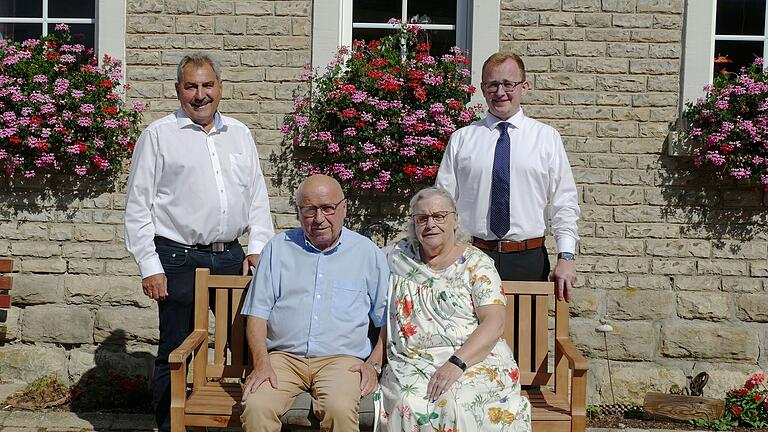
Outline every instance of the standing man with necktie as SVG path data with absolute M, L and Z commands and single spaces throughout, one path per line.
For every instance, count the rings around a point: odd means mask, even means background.
M 495 53 L 484 62 L 481 87 L 490 112 L 485 118 L 458 130 L 451 137 L 437 175 L 436 185 L 448 190 L 456 201 L 461 222 L 473 236 L 473 244 L 493 258 L 502 280 L 555 281 L 558 298 L 570 301 L 576 277 L 574 261 L 578 239 L 577 224 L 579 213 L 577 190 L 561 137 L 554 128 L 525 116 L 520 106 L 522 99 L 527 95 L 530 85 L 526 78 L 524 63 L 520 57 L 511 53 Z M 557 245 L 558 259 L 552 274 L 544 239 L 547 227 L 548 205 L 552 231 Z

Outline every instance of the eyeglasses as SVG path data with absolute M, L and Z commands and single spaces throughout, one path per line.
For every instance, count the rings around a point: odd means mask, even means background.
M 430 214 L 415 214 L 411 216 L 417 225 L 426 225 L 430 218 L 437 224 L 443 224 L 449 214 L 454 214 L 457 212 L 451 211 L 443 211 Z
M 487 91 L 494 93 L 498 91 L 499 87 L 503 87 L 505 92 L 510 92 L 514 91 L 516 87 L 526 82 L 525 80 L 519 81 L 509 81 L 505 80 L 501 82 L 497 81 L 487 82 L 482 84 Z
M 323 215 L 328 216 L 334 215 L 338 206 L 347 199 L 343 197 L 338 203 L 334 204 L 328 204 L 320 206 L 308 206 L 298 207 L 300 215 L 307 218 L 311 218 L 316 216 L 319 210 Z

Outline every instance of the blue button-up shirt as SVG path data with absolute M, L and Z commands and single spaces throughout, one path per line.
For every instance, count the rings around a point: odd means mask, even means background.
M 378 328 L 384 324 L 389 270 L 385 255 L 376 245 L 364 236 L 343 228 L 339 240 L 334 247 L 326 251 L 320 251 L 309 242 L 300 228 L 276 235 L 263 249 L 258 266 L 242 308 L 242 314 L 267 319 L 267 349 L 287 352 L 307 357 L 345 354 L 365 359 L 371 352 L 371 344 L 367 336 L 369 318 Z

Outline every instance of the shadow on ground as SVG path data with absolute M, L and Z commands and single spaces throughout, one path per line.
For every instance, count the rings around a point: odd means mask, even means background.
M 108 430 L 115 425 L 108 424 L 120 416 L 112 417 L 106 416 L 102 412 L 127 413 L 151 413 L 151 395 L 149 381 L 153 367 L 155 356 L 148 352 L 129 352 L 126 345 L 126 334 L 124 330 L 116 329 L 96 348 L 94 355 L 95 366 L 84 373 L 77 383 L 71 387 L 70 409 L 80 418 L 92 424 L 95 430 Z

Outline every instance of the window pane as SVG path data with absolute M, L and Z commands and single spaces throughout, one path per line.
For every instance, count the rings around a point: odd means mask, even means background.
M 95 39 L 94 24 L 67 24 L 70 28 L 70 33 L 72 36 L 73 42 L 82 44 L 90 48 L 95 48 Z M 48 33 L 55 33 L 54 29 L 56 24 L 48 24 Z M 110 53 L 101 53 L 98 55 L 107 54 L 112 54 Z
M 425 30 L 420 36 L 422 42 L 429 42 L 431 46 L 430 55 L 438 56 L 449 52 L 450 48 L 456 45 L 456 32 L 453 30 Z M 379 39 L 385 36 L 392 34 L 392 30 L 386 29 L 373 29 L 355 28 L 353 31 L 353 40 L 363 40 L 367 42 L 374 39 Z
M 409 0 L 407 14 L 409 22 L 428 24 L 445 24 L 456 25 L 456 1 L 434 0 Z
M 401 19 L 402 15 L 402 0 L 353 0 L 353 22 L 362 22 L 385 23 L 392 18 Z
M 715 52 L 716 54 L 714 70 L 716 75 L 722 71 L 737 72 L 743 67 L 750 65 L 756 57 L 762 57 L 763 51 L 763 42 L 753 41 L 715 41 Z
M 0 16 L 7 17 L 42 18 L 42 0 L 0 0 Z
M 451 47 L 456 46 L 456 34 L 455 30 L 427 30 L 426 32 L 428 40 L 431 45 L 430 54 L 437 56 L 448 53 Z
M 95 18 L 95 0 L 49 0 L 48 3 L 49 7 L 48 16 L 52 18 Z
M 766 0 L 717 0 L 716 25 L 716 35 L 764 35 Z
M 5 39 L 9 38 L 17 42 L 22 42 L 27 39 L 39 38 L 42 33 L 43 24 L 35 23 L 4 23 L 0 25 L 0 38 Z
M 375 29 L 357 28 L 353 28 L 352 39 L 355 40 L 362 40 L 368 42 L 375 39 L 380 39 L 393 33 L 393 29 Z

